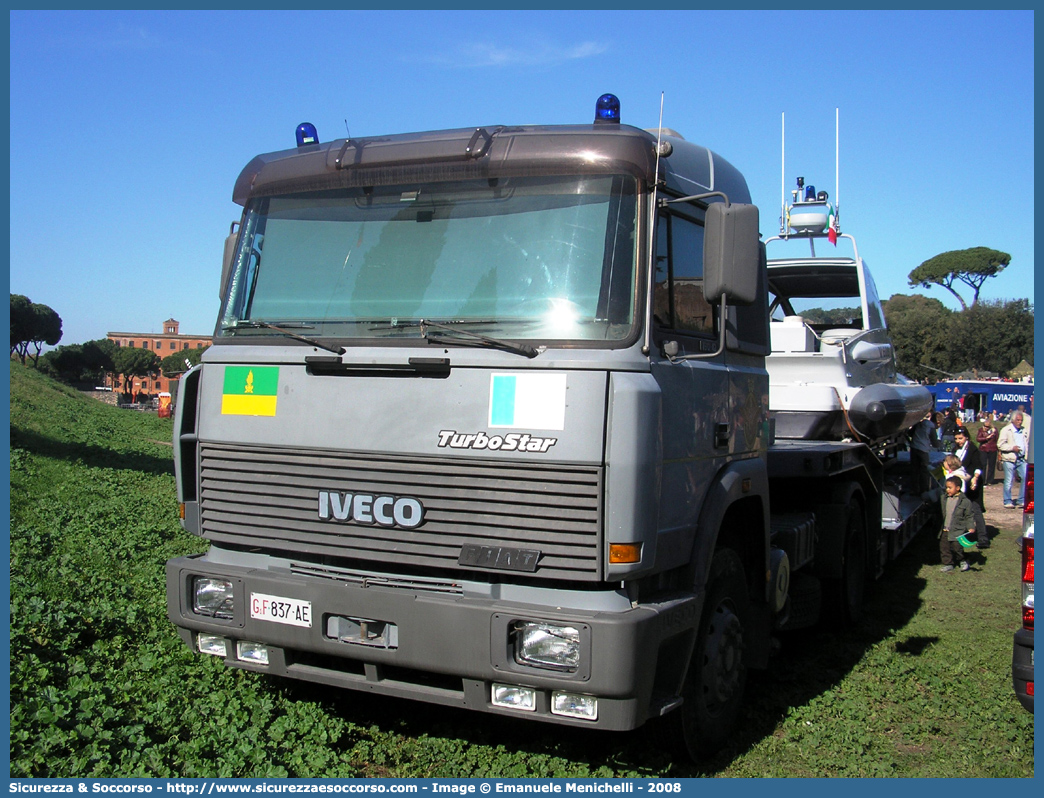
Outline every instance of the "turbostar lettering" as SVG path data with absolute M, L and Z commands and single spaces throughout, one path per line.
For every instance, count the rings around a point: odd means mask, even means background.
M 500 451 L 511 452 L 526 452 L 545 453 L 558 442 L 558 438 L 534 436 L 526 433 L 512 433 L 490 436 L 483 432 L 473 433 L 459 433 L 454 430 L 441 430 L 439 434 L 439 448 L 445 448 Z

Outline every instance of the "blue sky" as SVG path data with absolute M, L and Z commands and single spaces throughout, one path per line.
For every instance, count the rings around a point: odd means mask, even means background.
M 620 96 L 624 123 L 655 128 L 664 93 L 663 124 L 732 161 L 746 176 L 766 237 L 778 231 L 781 188 L 781 113 L 786 115 L 786 189 L 797 175 L 835 195 L 835 108 L 840 115 L 840 200 L 843 231 L 854 235 L 884 297 L 909 292 L 908 272 L 942 251 L 983 245 L 1009 252 L 1013 263 L 983 288 L 983 299 L 1033 298 L 1034 74 L 1032 12 L 552 11 L 169 12 L 11 12 L 10 289 L 54 308 L 64 320 L 63 344 L 78 343 L 115 331 L 158 332 L 167 317 L 180 319 L 182 333 L 209 334 L 214 326 L 223 239 L 241 211 L 230 199 L 235 178 L 254 154 L 293 147 L 297 123 L 313 121 L 322 140 L 358 136 L 480 125 L 586 123 L 603 91 Z M 949 293 L 936 287 L 927 294 L 957 308 Z

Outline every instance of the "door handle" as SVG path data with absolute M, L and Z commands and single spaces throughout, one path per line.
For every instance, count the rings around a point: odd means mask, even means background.
M 728 447 L 730 436 L 730 425 L 727 423 L 717 423 L 714 427 L 714 448 L 723 448 Z

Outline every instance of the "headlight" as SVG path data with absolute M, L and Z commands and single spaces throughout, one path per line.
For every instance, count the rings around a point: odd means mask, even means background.
M 206 577 L 196 577 L 193 581 L 193 609 L 195 613 L 222 619 L 233 619 L 233 587 L 232 582 L 228 580 Z
M 517 621 L 514 627 L 515 637 L 515 661 L 520 664 L 540 668 L 572 672 L 578 669 L 580 658 L 580 631 L 574 627 L 560 626 L 539 622 Z

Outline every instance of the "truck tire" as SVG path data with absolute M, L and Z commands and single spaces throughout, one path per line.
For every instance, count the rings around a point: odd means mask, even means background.
M 861 619 L 864 607 L 868 573 L 865 520 L 861 503 L 858 496 L 854 494 L 848 503 L 845 525 L 845 535 L 841 568 L 841 578 L 824 580 L 824 619 L 829 623 L 855 624 Z
M 747 678 L 747 669 L 744 648 L 744 635 L 750 633 L 748 592 L 743 565 L 739 555 L 731 549 L 720 549 L 715 554 L 711 564 L 706 600 L 682 694 L 684 701 L 678 709 L 665 717 L 668 733 L 675 748 L 696 762 L 717 751 L 725 745 L 737 725 Z

